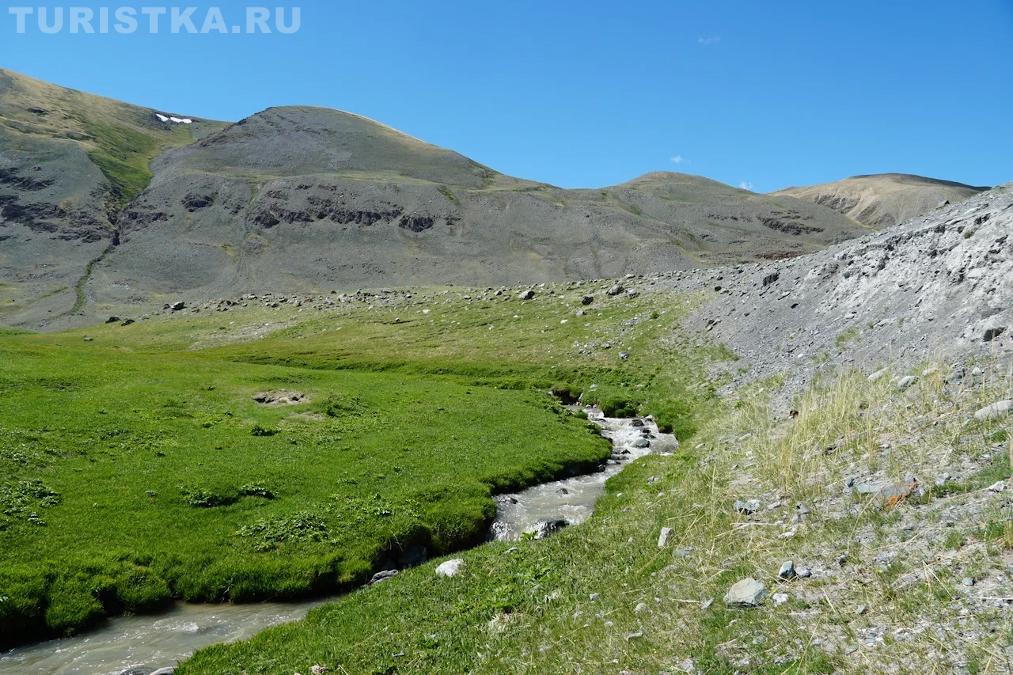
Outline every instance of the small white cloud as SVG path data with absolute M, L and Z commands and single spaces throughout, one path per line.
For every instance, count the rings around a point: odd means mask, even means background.
M 739 188 L 744 190 L 753 191 L 754 186 L 751 182 L 747 181 L 741 181 L 738 186 Z
M 688 160 L 681 155 L 678 154 L 671 157 L 670 160 L 673 164 L 680 165 L 688 162 Z
M 700 36 L 697 41 L 699 45 L 706 46 L 710 46 L 718 43 L 721 41 L 721 37 L 717 35 L 712 35 L 708 36 Z

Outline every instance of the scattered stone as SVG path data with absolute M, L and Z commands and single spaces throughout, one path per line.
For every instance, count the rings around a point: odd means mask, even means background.
M 889 374 L 889 368 L 884 368 L 869 375 L 868 380 L 873 383 L 877 382 L 885 377 Z
M 176 301 L 166 306 L 166 308 L 174 312 L 180 311 L 186 308 L 186 303 L 183 301 Z
M 1004 491 L 1006 487 L 1005 481 L 1001 480 L 996 482 L 987 488 L 988 491 L 996 493 Z
M 450 577 L 455 577 L 465 568 L 465 561 L 462 559 L 452 559 L 444 562 L 437 566 L 435 572 L 437 576 Z
M 710 608 L 713 604 L 714 600 L 713 598 L 708 598 L 701 602 L 701 610 L 706 610 Z
M 608 289 L 607 294 L 609 296 L 617 296 L 621 294 L 626 290 L 624 288 L 621 284 L 617 283 Z
M 518 298 L 523 301 L 532 300 L 535 296 L 535 292 L 529 288 L 528 290 L 524 291 L 518 295 Z
M 593 602 L 597 602 L 600 598 L 600 594 L 598 593 L 591 593 L 589 596 L 589 600 Z
M 973 577 L 964 577 L 961 582 L 963 586 L 970 587 L 974 586 L 976 582 Z
M 642 638 L 644 634 L 642 631 L 638 631 L 626 634 L 625 639 L 629 641 L 636 639 Z
M 896 387 L 899 391 L 903 391 L 909 388 L 918 382 L 918 376 L 909 375 L 899 379 L 896 383 Z
M 295 405 L 309 402 L 309 398 L 303 393 L 291 391 L 271 391 L 256 394 L 252 397 L 255 402 L 264 405 Z
M 634 610 L 636 614 L 645 613 L 648 609 L 647 603 L 641 602 L 636 605 Z
M 110 324 L 120 322 L 121 318 L 117 316 L 109 316 L 105 322 L 106 324 Z
M 755 607 L 760 605 L 767 592 L 766 587 L 760 582 L 750 577 L 741 580 L 732 586 L 724 597 L 725 604 L 732 607 Z
M 397 575 L 399 570 L 384 570 L 374 574 L 371 579 L 369 583 L 370 585 L 380 583 L 384 581 Z
M 585 306 L 590 305 L 594 302 L 594 296 L 590 295 L 584 295 L 581 299 L 581 304 Z
M 866 605 L 862 604 L 857 607 L 855 611 L 856 615 L 861 616 L 867 613 L 867 609 Z
M 748 500 L 736 500 L 734 504 L 734 509 L 738 512 L 745 515 L 751 515 L 759 511 L 761 505 L 759 500 L 754 499 Z
M 663 527 L 661 531 L 657 542 L 658 548 L 665 548 L 668 544 L 670 540 L 672 532 L 672 528 L 668 527 Z
M 977 421 L 986 421 L 1000 418 L 1013 413 L 1013 400 L 1001 400 L 982 408 L 975 412 L 974 416 Z
M 781 566 L 778 573 L 778 580 L 788 580 L 793 579 L 797 575 L 794 563 L 792 560 L 786 560 Z
M 799 578 L 809 578 L 812 576 L 812 572 L 810 568 L 806 567 L 797 568 L 796 573 Z
M 789 596 L 785 593 L 774 593 L 771 598 L 775 606 L 780 606 L 788 602 Z
M 533 530 L 529 531 L 534 535 L 534 539 L 543 539 L 562 530 L 570 524 L 564 519 L 552 519 L 554 520 L 541 521 L 536 524 Z
M 650 447 L 651 444 L 650 441 L 645 438 L 638 438 L 631 443 L 632 447 L 640 449 L 644 449 Z
M 310 671 L 311 675 L 323 675 L 328 672 L 328 668 L 323 665 L 316 664 L 310 667 Z

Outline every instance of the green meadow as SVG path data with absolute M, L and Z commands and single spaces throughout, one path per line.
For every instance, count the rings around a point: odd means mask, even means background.
M 183 313 L 122 326 L 113 324 L 53 335 L 0 333 L 0 641 L 7 645 L 85 630 L 111 614 L 158 611 L 174 600 L 243 602 L 333 594 L 360 585 L 379 569 L 408 565 L 482 542 L 495 513 L 494 494 L 595 468 L 611 451 L 589 423 L 560 404 L 582 393 L 619 414 L 650 410 L 683 435 L 697 425 L 714 392 L 700 376 L 708 360 L 726 357 L 720 350 L 675 340 L 675 326 L 691 300 L 603 299 L 578 317 L 579 296 L 560 290 L 523 303 L 514 299 L 474 303 L 459 292 L 422 294 L 396 307 L 372 307 L 363 302 L 315 313 L 255 306 L 226 313 Z M 254 396 L 266 392 L 297 392 L 305 397 L 294 405 L 257 403 Z

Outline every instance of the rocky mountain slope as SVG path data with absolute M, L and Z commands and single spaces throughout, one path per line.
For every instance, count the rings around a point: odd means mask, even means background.
M 814 372 L 854 363 L 867 367 L 899 362 L 912 363 L 943 355 L 995 353 L 1008 356 L 1013 350 L 1013 184 L 1006 184 L 900 225 L 799 259 L 669 274 L 660 282 L 685 290 L 705 288 L 715 293 L 694 317 L 691 325 L 734 349 L 751 367 L 747 380 L 780 373 L 801 383 Z
M 863 224 L 877 228 L 888 227 L 925 214 L 945 202 L 956 203 L 986 189 L 953 182 L 906 174 L 890 173 L 885 174 L 857 176 L 834 182 L 804 187 L 787 188 L 773 194 L 792 196 L 831 208 Z
M 179 294 L 211 296 L 240 291 L 292 291 L 444 283 L 478 285 L 600 277 L 796 255 L 864 233 L 862 225 L 827 208 L 791 197 L 758 195 L 697 177 L 675 174 L 650 174 L 624 185 L 598 190 L 568 190 L 505 176 L 453 152 L 432 146 L 354 114 L 307 107 L 272 108 L 230 126 L 86 95 L 3 71 L 0 77 L 0 236 L 4 242 L 0 255 L 0 309 L 5 323 L 52 327 L 85 321 L 117 305 L 159 302 Z
M 439 284 L 483 285 L 612 276 L 691 267 L 706 263 L 795 255 L 862 233 L 861 226 L 827 209 L 792 198 L 756 195 L 697 177 L 674 174 L 652 174 L 625 185 L 599 190 L 565 190 L 505 176 L 452 152 L 430 146 L 356 115 L 315 108 L 274 108 L 251 117 L 192 146 L 172 151 L 155 161 L 152 185 L 122 214 L 120 246 L 97 267 L 90 289 L 98 302 L 126 302 L 139 292 L 213 296 L 237 290 L 255 292 Z
M 0 294 L 0 320 L 9 321 L 29 311 L 29 316 L 44 317 L 69 311 L 77 301 L 76 285 L 89 265 L 113 242 L 118 211 L 144 189 L 150 179 L 149 161 L 166 148 L 186 144 L 223 125 L 134 106 L 37 81 L 5 70 L 0 70 Z

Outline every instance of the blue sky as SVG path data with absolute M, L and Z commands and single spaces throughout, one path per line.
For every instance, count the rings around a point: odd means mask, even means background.
M 45 80 L 183 114 L 236 120 L 272 105 L 315 104 L 361 113 L 433 143 L 454 149 L 503 172 L 572 188 L 615 184 L 653 170 L 685 171 L 762 191 L 870 172 L 903 171 L 985 185 L 1013 180 L 1013 0 L 796 2 L 647 0 L 628 3 L 560 0 L 319 2 L 278 0 L 274 5 L 300 5 L 303 25 L 296 35 L 175 35 L 168 32 L 103 35 L 40 34 L 29 18 L 27 34 L 17 35 L 7 7 L 28 2 L 5 3 L 0 19 L 0 65 Z M 230 20 L 250 4 L 269 4 L 271 0 L 192 2 L 202 8 L 218 4 Z M 118 7 L 131 2 L 74 0 L 66 5 Z

